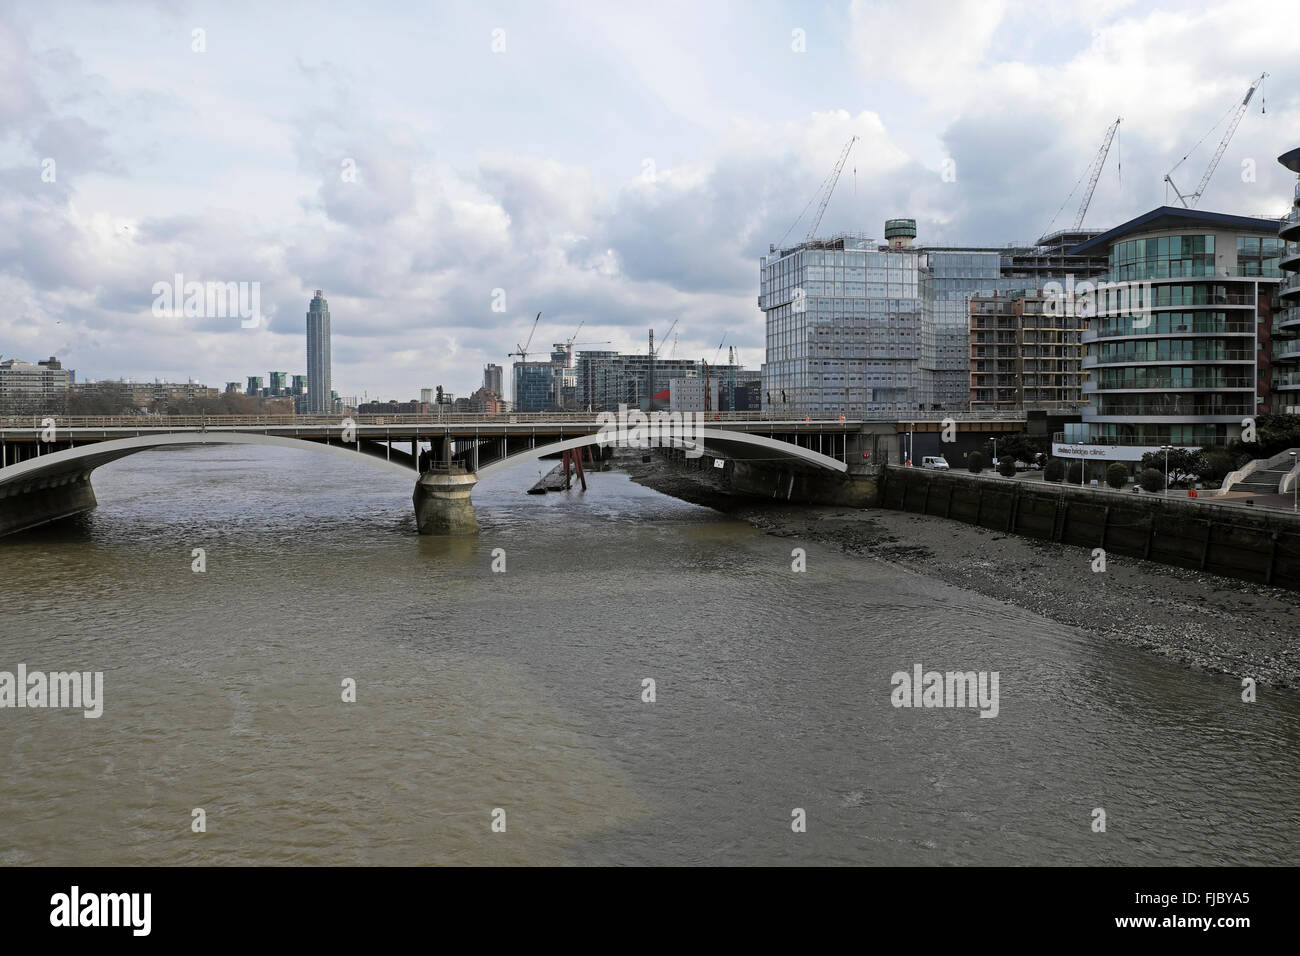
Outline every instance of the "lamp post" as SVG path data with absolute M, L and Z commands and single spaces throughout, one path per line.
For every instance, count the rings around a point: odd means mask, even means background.
M 1293 512 L 1297 511 L 1300 504 L 1300 476 L 1295 475 L 1295 470 L 1297 455 L 1295 451 L 1289 453 L 1292 464 L 1293 506 Z
M 1160 446 L 1165 453 L 1165 477 L 1163 493 L 1167 497 L 1169 486 L 1169 477 L 1168 454 L 1172 447 L 1173 446 L 1167 444 Z

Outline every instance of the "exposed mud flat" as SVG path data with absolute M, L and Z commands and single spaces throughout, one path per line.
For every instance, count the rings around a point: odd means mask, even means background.
M 1275 686 L 1300 689 L 1300 593 L 1117 555 L 1107 555 L 1105 571 L 1093 571 L 1095 560 L 1089 549 L 1020 537 L 940 518 L 878 509 L 795 507 L 732 495 L 711 469 L 687 471 L 656 455 L 647 464 L 638 456 L 615 458 L 615 466 L 646 487 L 739 517 L 768 534 L 836 546 L 845 552 L 894 564 L 1033 612 L 1054 621 L 1154 653 L 1197 669 L 1249 678 Z

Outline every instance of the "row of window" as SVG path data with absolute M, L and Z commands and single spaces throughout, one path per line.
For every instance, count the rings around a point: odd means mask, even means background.
M 1243 319 L 1239 313 L 1199 312 L 1162 312 L 1136 318 L 1132 316 L 1110 317 L 1093 321 L 1098 334 L 1102 336 L 1121 335 L 1151 335 L 1177 333 L 1254 333 L 1256 325 L 1252 318 Z
M 1094 381 L 1099 389 L 1108 390 L 1133 389 L 1226 388 L 1254 388 L 1253 376 L 1237 374 L 1227 369 L 1202 366 L 1183 367 L 1171 366 L 1160 367 L 1127 369 L 1099 369 L 1094 374 Z
M 1246 350 L 1232 343 L 1211 339 L 1156 339 L 1148 341 L 1136 341 L 1101 345 L 1097 351 L 1099 363 L 1158 361 L 1169 361 L 1254 360 L 1255 352 L 1253 348 Z

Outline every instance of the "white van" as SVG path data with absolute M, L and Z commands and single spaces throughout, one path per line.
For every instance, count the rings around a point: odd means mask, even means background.
M 927 456 L 922 459 L 921 467 L 925 469 L 942 470 L 949 470 L 949 465 L 944 457 Z

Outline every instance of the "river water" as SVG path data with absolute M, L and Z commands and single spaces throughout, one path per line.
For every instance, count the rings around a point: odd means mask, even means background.
M 482 534 L 471 540 L 416 536 L 408 480 L 366 464 L 281 448 L 192 448 L 140 454 L 96 471 L 97 512 L 0 542 L 0 669 L 103 671 L 104 715 L 92 720 L 72 710 L 0 709 L 0 864 L 464 864 L 468 863 L 1231 864 L 1295 862 L 1300 842 L 1300 699 L 1266 693 L 1247 705 L 1234 678 L 1203 675 L 885 563 L 755 531 L 749 525 L 640 487 L 615 471 L 593 475 L 589 492 L 527 496 L 537 464 L 484 480 L 473 494 Z M 999 715 L 987 720 L 972 709 L 894 708 L 891 674 L 924 669 L 999 672 Z M 795 546 L 807 548 L 807 572 L 790 570 Z M 356 680 L 356 702 L 342 701 L 344 679 Z M 192 832 L 194 809 L 203 808 L 207 832 Z M 192 571 L 194 548 L 205 550 L 206 571 Z M 1105 810 L 1105 832 L 1093 832 L 1094 808 Z M 806 815 L 806 832 L 792 831 L 795 808 Z M 505 832 L 492 831 L 495 810 L 504 811 Z M 644 679 L 654 682 L 655 702 L 643 701 Z

